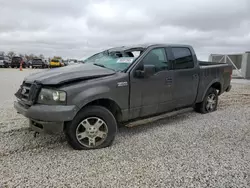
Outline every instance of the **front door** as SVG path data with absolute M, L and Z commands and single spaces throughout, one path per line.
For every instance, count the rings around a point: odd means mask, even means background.
M 142 60 L 136 68 L 131 72 L 130 79 L 130 119 L 156 114 L 166 110 L 171 106 L 167 104 L 172 100 L 172 90 L 171 88 L 172 72 L 169 71 L 169 65 L 167 59 L 166 53 L 164 48 L 155 48 L 148 52 L 148 53 Z M 147 78 L 138 78 L 133 74 L 135 70 L 139 69 L 143 69 L 143 65 L 155 65 L 155 74 Z

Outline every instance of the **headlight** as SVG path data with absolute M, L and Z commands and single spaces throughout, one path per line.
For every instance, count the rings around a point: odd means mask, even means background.
M 54 105 L 59 104 L 66 104 L 66 92 L 62 91 L 55 90 L 42 88 L 39 94 L 38 98 L 37 103 L 42 104 Z

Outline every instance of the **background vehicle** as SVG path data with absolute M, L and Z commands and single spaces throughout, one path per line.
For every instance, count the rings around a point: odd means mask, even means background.
M 61 59 L 53 58 L 50 62 L 49 67 L 50 65 L 50 68 L 58 67 L 62 67 L 63 65 L 62 60 Z
M 79 63 L 76 59 L 69 59 L 66 61 L 65 62 L 67 66 L 70 65 L 75 65 Z
M 26 68 L 27 66 L 26 62 L 24 58 L 19 56 L 14 56 L 12 59 L 10 64 L 11 68 L 17 67 L 18 69 L 20 67 L 20 63 L 23 62 L 22 67 L 22 68 Z
M 46 58 L 44 61 L 44 68 L 49 68 L 49 62 Z
M 4 67 L 4 56 L 0 56 L 0 66 L 1 68 Z
M 42 59 L 40 58 L 34 58 L 31 63 L 31 67 L 34 68 L 45 68 L 46 66 Z
M 7 56 L 0 56 L 0 67 L 3 68 L 8 68 L 10 65 L 10 58 Z
M 15 95 L 19 100 L 13 104 L 17 111 L 30 119 L 30 125 L 33 130 L 38 131 L 44 131 L 50 133 L 64 131 L 69 144 L 75 149 L 93 149 L 106 147 L 111 145 L 115 137 L 118 124 L 125 124 L 135 120 L 152 116 L 187 107 L 194 107 L 195 111 L 202 113 L 208 113 L 217 110 L 218 96 L 225 92 L 231 91 L 231 84 L 232 66 L 227 64 L 220 64 L 209 62 L 199 62 L 192 47 L 187 45 L 176 45 L 152 44 L 150 45 L 140 45 L 129 47 L 122 47 L 109 49 L 94 55 L 84 61 L 85 63 L 73 66 L 69 66 L 56 70 L 37 73 L 30 76 L 25 79 L 22 85 Z
M 31 68 L 32 64 L 32 60 L 28 60 L 27 63 L 27 67 L 30 68 Z

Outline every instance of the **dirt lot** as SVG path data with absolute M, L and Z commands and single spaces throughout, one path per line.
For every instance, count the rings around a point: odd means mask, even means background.
M 231 92 L 223 94 L 220 98 L 218 111 L 204 115 L 198 114 L 189 109 L 183 110 L 157 122 L 131 128 L 121 128 L 112 147 L 98 150 L 86 151 L 75 151 L 68 146 L 63 135 L 53 136 L 39 134 L 37 138 L 33 138 L 33 133 L 28 128 L 28 121 L 22 116 L 17 114 L 13 107 L 14 93 L 18 88 L 25 76 L 38 70 L 25 70 L 21 72 L 16 69 L 0 69 L 0 83 L 1 88 L 0 97 L 0 187 L 122 187 L 239 187 L 250 187 L 250 85 L 234 84 Z

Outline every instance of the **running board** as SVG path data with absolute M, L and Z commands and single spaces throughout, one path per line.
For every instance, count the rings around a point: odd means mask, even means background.
M 155 122 L 159 120 L 160 120 L 170 117 L 182 114 L 184 113 L 193 111 L 193 108 L 185 108 L 187 109 L 177 110 L 179 111 L 174 111 L 159 115 L 147 118 L 134 121 L 124 125 L 127 127 L 134 127 L 140 125 L 142 125 Z

